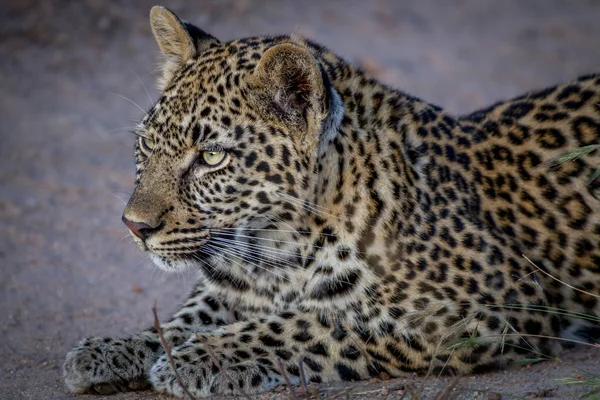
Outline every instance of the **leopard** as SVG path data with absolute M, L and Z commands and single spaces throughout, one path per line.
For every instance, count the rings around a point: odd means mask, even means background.
M 540 358 L 560 352 L 562 342 L 593 342 L 600 332 L 600 149 L 600 75 L 590 75 L 543 90 L 535 91 L 466 115 L 454 116 L 437 106 L 388 86 L 314 41 L 296 35 L 262 36 L 223 42 L 159 5 L 150 11 L 150 25 L 164 59 L 159 85 L 161 95 L 135 129 L 135 188 L 121 217 L 136 243 L 164 271 L 194 270 L 199 276 L 191 294 L 171 319 L 141 332 L 122 337 L 90 337 L 77 344 L 67 355 L 62 374 L 70 392 L 105 394 L 146 388 L 178 397 L 253 394 L 270 391 L 280 385 L 324 384 L 434 373 L 464 375 L 506 366 L 532 354 Z M 561 163 L 561 158 L 579 148 L 580 155 Z

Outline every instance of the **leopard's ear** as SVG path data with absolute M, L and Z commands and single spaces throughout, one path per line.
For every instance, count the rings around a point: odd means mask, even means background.
M 264 52 L 256 67 L 254 81 L 260 95 L 259 100 L 262 108 L 272 115 L 276 115 L 285 122 L 310 133 L 316 133 L 320 130 L 322 122 L 327 113 L 327 90 L 324 76 L 318 63 L 306 47 L 292 43 L 284 43 L 273 46 Z
M 211 45 L 219 43 L 217 39 L 191 24 L 181 20 L 171 11 L 164 7 L 160 6 L 153 6 L 150 12 L 150 22 L 153 33 L 160 49 L 166 60 L 163 66 L 163 71 L 162 86 L 169 81 L 176 69 L 186 61 L 194 57 L 201 52 L 209 48 Z

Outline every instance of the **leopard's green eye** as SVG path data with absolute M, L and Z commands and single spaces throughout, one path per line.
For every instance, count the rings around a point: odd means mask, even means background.
M 224 159 L 226 155 L 227 154 L 223 151 L 204 151 L 202 154 L 203 159 L 206 164 L 210 166 L 215 166 L 221 163 Z

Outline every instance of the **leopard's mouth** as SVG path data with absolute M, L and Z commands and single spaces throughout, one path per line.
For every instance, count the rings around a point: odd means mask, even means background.
M 196 254 L 203 249 L 210 240 L 210 235 L 207 230 L 206 232 L 199 235 L 196 231 L 193 237 L 185 235 L 178 237 L 169 236 L 167 237 L 161 237 L 157 236 L 148 238 L 142 245 L 145 246 L 145 250 L 162 257 L 176 259 Z
M 231 226 L 218 228 L 204 228 L 196 230 L 193 236 L 185 231 L 178 237 L 158 235 L 152 236 L 144 240 L 137 238 L 136 243 L 141 250 L 149 252 L 152 260 L 159 268 L 168 271 L 179 271 L 189 268 L 195 269 L 222 263 L 223 260 L 227 260 L 236 265 L 244 263 L 253 264 L 260 264 L 264 257 L 273 254 L 278 250 L 270 251 L 257 235 L 260 229 L 251 229 L 247 231 L 244 227 L 236 227 Z M 266 243 L 270 244 L 278 240 L 270 238 Z
M 146 244 L 145 240 L 139 238 L 133 234 L 129 235 L 133 238 L 133 241 L 141 251 L 149 251 L 149 250 Z

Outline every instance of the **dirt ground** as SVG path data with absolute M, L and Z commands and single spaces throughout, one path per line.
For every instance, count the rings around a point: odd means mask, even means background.
M 152 266 L 131 242 L 120 220 L 124 201 L 133 188 L 132 136 L 127 131 L 157 97 L 153 82 L 158 53 L 147 22 L 148 11 L 155 1 L 58 1 L 2 0 L 0 10 L 0 399 L 71 399 L 62 386 L 60 370 L 64 355 L 74 343 L 85 336 L 127 334 L 150 326 L 152 305 L 156 300 L 163 320 L 183 298 L 193 280 L 192 273 L 169 277 Z M 463 113 L 510 96 L 600 70 L 600 1 L 577 0 L 343 1 L 165 1 L 165 5 L 222 39 L 266 33 L 297 32 L 319 41 L 378 75 L 382 80 L 454 112 Z M 565 353 L 561 360 L 461 379 L 460 399 L 539 398 L 574 399 L 586 389 L 562 386 L 555 379 L 582 374 L 576 368 L 600 372 L 600 349 L 587 348 Z M 363 382 L 352 386 L 351 398 L 399 399 L 409 383 L 418 388 L 422 380 L 408 378 L 381 382 Z M 448 381 L 431 378 L 424 382 L 424 398 L 432 398 Z M 111 399 L 164 398 L 150 393 L 122 394 Z M 258 398 L 285 398 L 281 391 Z M 339 387 L 322 387 L 329 394 L 339 392 Z

